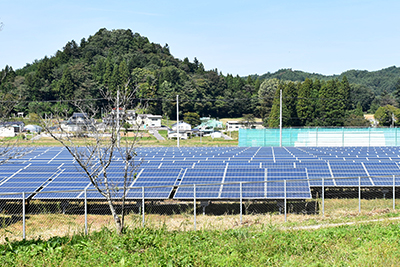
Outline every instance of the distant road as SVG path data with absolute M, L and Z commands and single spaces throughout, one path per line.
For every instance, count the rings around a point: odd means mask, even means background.
M 150 135 L 151 134 L 158 140 L 164 141 L 165 139 L 165 138 L 161 136 L 157 130 L 149 130 Z

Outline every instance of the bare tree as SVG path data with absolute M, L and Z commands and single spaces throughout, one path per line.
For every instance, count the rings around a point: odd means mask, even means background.
M 138 139 L 138 126 L 132 137 L 125 136 L 120 141 L 124 122 L 130 114 L 129 110 L 130 106 L 134 99 L 135 90 L 131 88 L 128 81 L 118 92 L 102 91 L 107 104 L 103 107 L 103 113 L 108 114 L 104 117 L 102 123 L 95 120 L 99 113 L 99 106 L 92 102 L 80 101 L 74 104 L 80 110 L 80 114 L 74 114 L 69 121 L 76 129 L 68 129 L 68 125 L 63 121 L 62 110 L 53 115 L 53 119 L 45 121 L 44 126 L 46 130 L 51 136 L 65 147 L 76 161 L 84 175 L 89 179 L 91 183 L 104 198 L 107 202 L 114 220 L 117 231 L 120 235 L 124 227 L 125 205 L 128 188 L 136 178 L 135 174 L 140 162 L 135 162 L 136 150 Z M 117 177 L 111 176 L 109 170 L 113 167 L 121 168 L 121 175 Z M 121 214 L 117 214 L 116 205 L 121 204 Z
M 0 137 L 0 165 L 5 163 L 12 159 L 16 159 L 28 153 L 34 149 L 31 148 L 19 146 L 19 137 L 15 138 L 5 137 Z M 14 133 L 13 125 L 6 121 L 8 121 L 11 113 L 15 106 L 22 97 L 17 95 L 15 92 L 0 92 L 0 126 L 3 130 L 9 128 Z M 7 73 L 7 69 L 0 72 L 0 86 L 6 79 Z

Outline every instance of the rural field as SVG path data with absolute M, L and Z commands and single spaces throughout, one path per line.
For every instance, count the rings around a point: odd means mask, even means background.
M 193 208 L 179 214 L 165 215 L 150 212 L 145 214 L 145 228 L 142 224 L 142 216 L 133 212 L 126 217 L 126 228 L 123 235 L 116 234 L 111 215 L 88 214 L 89 234 L 84 235 L 84 216 L 80 214 L 56 214 L 46 211 L 29 215 L 27 222 L 27 239 L 16 238 L 13 234 L 22 232 L 22 221 L 1 229 L 2 235 L 0 265 L 5 266 L 133 266 L 333 266 L 398 266 L 400 257 L 400 214 L 390 208 L 392 201 L 382 199 L 362 200 L 362 212 L 358 213 L 358 200 L 348 199 L 326 199 L 325 204 L 325 216 L 320 212 L 316 214 L 288 214 L 286 223 L 283 215 L 276 212 L 256 214 L 252 213 L 244 214 L 241 224 L 239 214 L 205 215 L 198 214 L 196 218 L 196 232 L 193 226 Z

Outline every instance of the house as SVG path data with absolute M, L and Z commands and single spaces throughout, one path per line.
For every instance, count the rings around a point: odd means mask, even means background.
M 90 119 L 86 113 L 73 113 L 73 115 L 66 121 L 61 123 L 60 127 L 65 131 L 68 132 L 80 132 L 89 130 L 93 127 L 93 123 L 94 123 L 93 119 Z
M 16 121 L 12 122 L 4 122 L 0 124 L 0 137 L 13 137 L 15 136 L 22 131 L 24 127 L 24 123 L 21 121 Z
M 248 127 L 246 125 L 247 123 L 243 121 L 227 121 L 226 124 L 226 131 L 238 131 L 239 129 L 250 128 Z M 263 123 L 260 121 L 254 121 L 256 122 L 252 122 L 250 127 L 252 129 L 264 129 Z
M 210 117 L 202 117 L 204 118 L 200 118 L 201 122 L 202 123 L 198 126 L 196 128 L 200 131 L 206 134 L 214 132 L 215 129 L 221 129 L 223 128 L 223 124 L 222 122 L 215 119 L 211 119 Z
M 168 138 L 170 139 L 174 139 L 178 137 L 177 129 L 178 130 L 179 128 L 179 138 L 182 139 L 188 139 L 192 133 L 191 125 L 185 122 L 181 121 L 178 123 L 176 123 L 171 126 L 173 130 L 169 130 L 168 133 Z
M 212 139 L 217 138 L 222 138 L 222 133 L 218 131 L 214 131 L 216 132 L 211 133 L 211 137 Z
M 169 131 L 168 134 L 168 139 L 177 139 L 178 135 L 178 133 L 175 131 Z M 186 131 L 185 132 L 181 132 L 181 130 L 179 133 L 179 138 L 182 139 L 188 139 L 190 135 L 190 133 Z
M 372 127 L 376 127 L 378 125 L 378 121 L 374 118 L 374 114 L 364 114 L 364 118 L 370 122 Z
M 172 131 L 177 131 L 177 124 L 179 128 L 179 131 L 191 131 L 191 125 L 185 122 L 181 121 L 180 120 L 179 124 L 176 123 L 171 125 Z
M 161 115 L 145 114 L 138 114 L 136 118 L 136 120 L 134 124 L 131 125 L 136 125 L 145 129 L 150 128 L 157 128 L 161 127 L 161 121 L 162 117 Z
M 36 133 L 40 133 L 42 131 L 42 127 L 41 127 L 37 125 L 26 125 L 23 129 L 24 132 L 28 132 L 28 131 L 32 133 L 34 132 Z
M 226 124 L 226 130 L 229 131 L 239 131 L 240 127 L 241 128 L 242 124 L 238 121 L 227 121 Z

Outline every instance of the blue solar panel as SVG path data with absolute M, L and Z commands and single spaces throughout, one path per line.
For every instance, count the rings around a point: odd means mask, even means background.
M 290 180 L 304 178 L 309 180 L 310 186 L 322 186 L 321 178 L 326 178 L 324 186 L 358 186 L 358 177 L 361 176 L 361 186 L 391 186 L 393 182 L 392 175 L 400 175 L 400 168 L 395 162 L 400 161 L 400 151 L 398 147 L 372 147 L 368 148 L 352 147 L 309 147 L 303 148 L 293 147 L 283 148 L 269 147 L 253 148 L 231 147 L 202 147 L 186 148 L 138 148 L 136 162 L 141 162 L 138 173 L 142 171 L 143 176 L 138 175 L 137 179 L 132 185 L 140 186 L 153 186 L 172 185 L 167 189 L 153 189 L 146 194 L 146 198 L 168 198 L 174 185 L 186 185 L 212 183 L 247 182 L 251 184 L 243 184 L 242 191 L 247 198 L 282 197 L 282 179 Z M 0 166 L 0 188 L 13 188 L 17 185 L 25 191 L 29 189 L 35 191 L 43 187 L 42 191 L 50 191 L 62 189 L 76 189 L 83 190 L 70 196 L 81 197 L 84 188 L 90 187 L 88 179 L 82 173 L 80 168 L 65 149 L 55 148 L 38 148 L 28 153 L 20 160 Z M 231 185 L 225 184 L 220 186 L 198 187 L 198 198 L 215 198 L 220 199 L 235 198 L 239 196 L 239 185 Z M 108 177 L 119 186 L 124 182 L 121 173 L 124 165 L 122 160 L 116 158 L 107 171 Z M 193 197 L 193 189 L 178 189 L 175 196 L 188 199 Z M 276 181 L 275 187 L 259 186 L 257 181 Z M 300 192 L 295 192 L 288 186 L 288 192 L 292 191 L 293 196 L 304 197 L 302 190 L 304 184 L 299 184 Z M 136 192 L 132 191 L 130 197 L 135 198 L 141 198 L 141 189 Z M 171 177 L 168 173 L 172 168 L 179 169 L 178 174 Z M 96 198 L 101 197 L 95 192 L 89 196 Z

